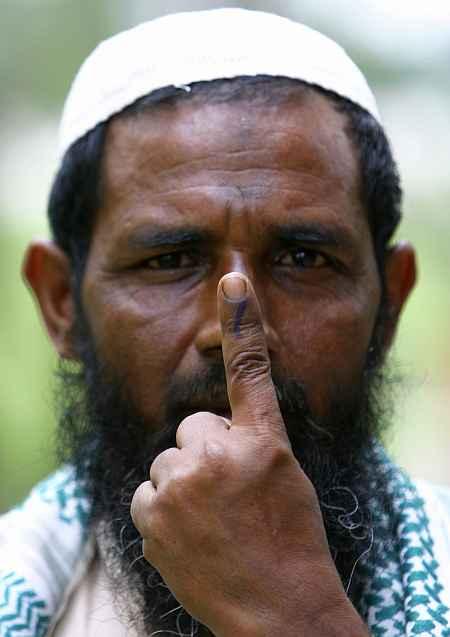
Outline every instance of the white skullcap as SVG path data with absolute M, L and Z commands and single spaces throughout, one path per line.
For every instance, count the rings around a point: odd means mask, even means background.
M 144 23 L 114 36 L 98 45 L 82 65 L 73 83 L 65 104 L 60 130 L 60 152 L 62 156 L 70 145 L 96 126 L 138 99 L 154 90 L 170 86 L 185 87 L 194 82 L 241 76 L 269 75 L 298 79 L 330 90 L 358 104 L 380 121 L 375 99 L 362 73 L 338 44 L 318 32 L 284 17 L 262 12 L 231 8 L 181 13 L 166 16 Z

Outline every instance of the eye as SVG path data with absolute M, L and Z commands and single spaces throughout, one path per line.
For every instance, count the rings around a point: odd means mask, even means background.
M 301 247 L 295 247 L 283 252 L 275 261 L 276 264 L 283 267 L 294 267 L 300 269 L 307 269 L 320 268 L 328 265 L 328 261 L 324 255 L 317 251 L 312 249 L 308 249 Z
M 148 269 L 155 270 L 171 270 L 196 267 L 199 263 L 199 259 L 194 253 L 180 251 L 171 253 L 159 255 L 145 261 L 145 265 Z

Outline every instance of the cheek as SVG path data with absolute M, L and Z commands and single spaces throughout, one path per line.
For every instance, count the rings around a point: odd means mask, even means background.
M 195 312 L 192 306 L 166 297 L 159 298 L 155 295 L 113 290 L 113 285 L 85 285 L 83 296 L 85 309 L 99 357 L 119 378 L 125 379 L 126 384 L 138 409 L 150 419 L 158 419 L 163 412 L 164 392 L 192 339 L 192 326 L 194 322 Z
M 364 367 L 368 350 L 375 325 L 377 306 L 374 301 L 377 297 L 376 292 L 372 298 L 350 299 L 336 303 L 322 303 L 317 308 L 298 309 L 290 315 L 302 317 L 295 321 L 285 320 L 279 332 L 282 347 L 280 363 L 283 369 L 305 384 L 311 407 L 316 414 L 323 416 L 331 391 L 337 388 L 348 389 L 358 381 Z

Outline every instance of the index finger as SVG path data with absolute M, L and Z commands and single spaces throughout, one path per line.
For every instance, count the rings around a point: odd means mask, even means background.
M 249 424 L 277 430 L 286 435 L 276 393 L 271 374 L 271 366 L 260 308 L 256 295 L 249 279 L 241 273 L 233 272 L 223 276 L 218 285 L 218 307 L 222 333 L 222 347 L 227 383 L 228 395 L 232 413 L 232 426 Z

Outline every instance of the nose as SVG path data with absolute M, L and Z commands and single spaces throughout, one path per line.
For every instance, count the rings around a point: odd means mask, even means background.
M 217 306 L 217 285 L 220 279 L 216 281 L 216 287 L 208 293 L 208 298 L 205 298 L 205 306 L 202 315 L 202 321 L 195 340 L 195 344 L 198 352 L 202 357 L 222 359 L 222 335 Z M 268 319 L 266 308 L 267 304 L 262 288 L 257 286 L 255 280 L 247 272 L 243 272 L 242 268 L 235 268 L 230 271 L 238 271 L 247 275 L 250 279 L 256 292 L 260 306 L 264 331 L 267 343 L 268 350 L 271 357 L 275 354 L 278 349 L 278 339 L 276 331 L 271 325 Z

